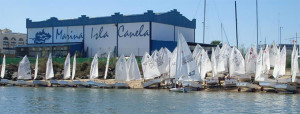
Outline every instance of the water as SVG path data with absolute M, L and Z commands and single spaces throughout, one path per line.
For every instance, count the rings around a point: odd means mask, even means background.
M 300 94 L 288 94 L 258 93 L 244 93 L 220 91 L 211 92 L 205 91 L 186 93 L 176 93 L 165 90 L 130 89 L 104 89 L 82 88 L 63 88 L 59 87 L 47 88 L 42 87 L 38 88 L 22 87 L 0 87 L 0 107 L 2 113 L 82 113 L 201 113 L 277 113 L 300 113 Z

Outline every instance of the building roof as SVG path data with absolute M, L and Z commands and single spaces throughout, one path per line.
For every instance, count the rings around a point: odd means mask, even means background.
M 155 13 L 154 14 L 152 10 L 149 10 L 143 14 L 133 15 L 125 15 L 118 13 L 116 13 L 110 16 L 106 17 L 101 17 L 91 18 L 84 15 L 76 19 L 69 19 L 59 20 L 55 17 L 51 17 L 51 18 L 44 21 L 39 21 L 33 22 L 28 17 L 26 20 L 26 28 L 36 28 L 47 27 L 68 26 L 75 26 L 86 25 L 107 24 L 127 23 L 142 22 L 154 22 L 172 25 L 189 28 L 195 29 L 196 27 L 196 18 L 191 21 L 178 12 L 176 9 L 175 9 L 168 12 L 162 13 Z
M 24 45 L 16 46 L 16 48 L 32 47 L 46 47 L 61 46 L 67 46 L 76 45 L 80 45 L 83 43 L 58 43 L 54 44 L 51 43 L 47 44 L 32 44 Z

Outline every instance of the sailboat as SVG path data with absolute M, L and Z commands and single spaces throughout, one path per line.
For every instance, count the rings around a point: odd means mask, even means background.
M 157 66 L 156 62 L 154 62 L 153 58 L 148 54 L 150 53 L 145 52 L 144 57 L 143 55 L 142 62 L 141 60 L 142 66 L 143 74 L 145 81 L 142 83 L 144 88 L 152 85 L 159 84 L 161 83 L 162 79 L 158 78 L 155 78 L 161 75 L 160 74 L 160 73 Z
M 181 82 L 183 87 L 193 86 L 194 85 L 193 83 L 197 81 L 200 82 L 202 82 L 203 81 L 201 77 L 200 76 L 199 71 L 197 68 L 196 62 L 194 60 L 191 52 L 182 34 L 180 33 L 178 33 L 177 50 L 176 67 L 175 80 L 178 80 L 176 81 Z M 176 88 L 171 88 L 170 91 L 180 92 L 184 92 L 188 90 L 186 88 L 182 88 L 174 87 Z M 201 84 L 197 84 L 198 87 L 201 87 Z
M 35 87 L 36 85 L 39 86 L 37 85 L 44 86 L 48 86 L 48 83 L 46 81 L 40 80 L 35 80 L 37 79 L 38 69 L 38 54 L 36 57 L 35 70 L 33 83 Z
M 293 92 L 293 93 L 297 90 L 296 86 L 295 86 L 290 83 L 295 83 L 297 82 L 297 78 L 296 77 L 297 73 L 299 73 L 298 58 L 298 50 L 295 44 L 293 47 L 293 50 L 291 56 L 291 78 L 288 79 L 284 81 L 279 81 L 278 79 L 278 83 L 275 86 L 276 92 L 281 91 Z
M 127 75 L 128 75 L 127 71 L 128 71 L 126 59 L 125 59 L 124 55 L 121 55 L 118 60 L 116 64 L 115 76 L 115 80 L 119 82 L 115 83 L 115 87 L 120 88 L 124 88 L 128 87 L 127 88 L 129 87 L 127 83 L 124 82 L 127 81 Z
M 27 80 L 32 79 L 31 74 L 30 63 L 26 55 L 25 55 L 21 61 L 19 63 L 18 69 L 18 73 L 17 80 L 18 78 L 17 85 L 23 86 L 21 85 L 27 85 L 32 86 L 33 84 L 34 83 L 30 83 L 28 82 L 23 80 Z
M 69 81 L 65 81 L 71 77 L 71 65 L 70 60 L 70 56 L 69 52 L 65 60 L 64 65 L 64 74 L 63 78 L 64 80 L 59 81 L 58 84 L 64 86 L 66 86 L 72 83 L 69 83 Z
M 219 83 L 217 68 L 216 54 L 214 48 L 212 48 L 211 59 L 211 65 L 212 73 L 212 77 L 207 77 L 206 80 L 206 84 L 209 85 L 215 86 L 215 85 L 219 84 Z
M 52 60 L 52 54 L 50 53 L 47 61 L 46 68 L 46 74 L 45 78 L 46 80 L 50 80 L 50 86 L 57 85 L 58 85 L 58 81 L 56 80 L 51 79 L 54 78 L 54 72 Z
M 71 78 L 72 82 L 71 86 L 79 86 L 83 84 L 82 82 L 78 80 L 73 80 L 75 79 L 76 69 L 76 54 L 75 52 L 73 59 L 73 65 L 72 70 L 72 74 Z
M 6 72 L 6 68 L 5 70 L 6 66 L 6 58 L 4 54 L 1 68 L 1 79 L 0 83 L 3 85 L 5 85 L 9 83 L 8 79 L 4 79 L 5 74 Z
M 95 85 L 96 86 L 97 85 L 96 82 L 92 81 L 93 80 L 98 77 L 98 57 L 97 53 L 96 53 L 93 58 L 93 60 L 91 64 L 90 72 L 89 81 L 86 82 L 86 86 L 89 87 L 91 87 Z

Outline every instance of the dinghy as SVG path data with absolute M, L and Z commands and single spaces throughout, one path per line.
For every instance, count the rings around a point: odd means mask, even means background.
M 128 75 L 127 71 L 128 71 L 126 59 L 125 59 L 124 55 L 121 55 L 118 60 L 116 64 L 115 76 L 115 80 L 119 82 L 115 83 L 115 87 L 120 88 L 127 88 L 129 87 L 127 83 L 124 82 L 127 81 L 127 75 Z
M 196 82 L 201 82 L 203 81 L 203 77 L 200 77 L 200 74 L 195 61 L 194 60 L 191 52 L 182 34 L 180 32 L 178 36 L 177 46 L 176 71 L 175 80 L 176 80 L 181 83 L 182 83 L 183 87 L 186 86 L 184 87 L 194 86 L 189 84 Z M 182 89 L 175 86 L 175 88 L 171 88 L 170 91 L 176 91 Z M 198 87 L 201 87 L 201 84 L 197 84 Z M 186 83 L 187 83 L 187 85 L 183 85 Z
M 39 86 L 48 86 L 48 83 L 46 81 L 40 80 L 36 80 L 38 72 L 38 54 L 36 58 L 35 69 L 34 78 L 33 83 L 35 87 L 36 85 Z
M 63 79 L 65 79 L 60 81 L 57 83 L 61 86 L 69 86 L 71 83 L 72 82 L 68 83 L 70 82 L 66 80 L 69 79 L 71 76 L 71 69 L 70 60 L 70 56 L 69 52 L 65 60 L 64 65 L 64 74 Z
M 4 79 L 5 74 L 6 72 L 6 68 L 5 70 L 6 66 L 6 60 L 5 55 L 4 55 L 1 68 L 1 79 L 0 83 L 1 85 L 5 85 L 9 84 L 9 80 L 8 79 Z
M 18 78 L 17 85 L 22 86 L 24 85 L 29 86 L 33 86 L 33 83 L 25 80 L 29 80 L 32 79 L 31 74 L 30 63 L 27 57 L 28 56 L 24 56 L 22 60 L 19 63 L 18 69 L 18 73 L 17 80 Z
M 54 72 L 53 68 L 52 57 L 51 52 L 50 54 L 47 61 L 46 68 L 46 80 L 50 80 L 50 86 L 52 87 L 54 85 L 58 85 L 58 81 L 56 80 L 52 80 L 53 77 L 54 79 Z
M 71 82 L 70 86 L 76 86 L 77 87 L 83 85 L 83 83 L 82 82 L 78 80 L 74 80 L 76 72 L 76 54 L 74 54 L 73 61 L 72 74 L 72 78 L 71 76 L 72 84 Z
M 145 81 L 142 83 L 144 88 L 147 87 L 151 86 L 152 85 L 160 84 L 162 80 L 159 78 L 154 79 L 156 78 L 154 77 L 158 77 L 160 74 L 160 73 L 157 66 L 156 62 L 154 62 L 154 61 L 150 55 L 146 52 L 145 53 L 142 59 L 141 64 L 142 62 L 142 67 L 144 78 Z
M 88 87 L 97 86 L 97 82 L 91 81 L 98 77 L 98 57 L 97 53 L 96 53 L 93 58 L 93 60 L 91 64 L 90 72 L 89 81 L 88 80 L 85 84 L 87 88 Z

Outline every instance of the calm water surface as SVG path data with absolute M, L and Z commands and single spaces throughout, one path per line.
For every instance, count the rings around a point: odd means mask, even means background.
M 0 87 L 0 105 L 2 113 L 43 113 L 41 112 L 50 113 L 142 113 L 218 113 L 293 113 L 300 113 L 300 94 L 288 94 L 258 93 L 242 93 L 221 91 L 213 92 L 204 91 L 187 93 L 175 93 L 164 90 L 124 89 L 108 89 L 74 88 L 46 88 L 42 87 L 38 88 L 23 87 Z

